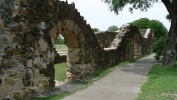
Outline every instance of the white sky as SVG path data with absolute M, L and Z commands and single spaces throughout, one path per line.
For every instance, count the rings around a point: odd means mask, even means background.
M 90 24 L 92 28 L 97 28 L 102 31 L 106 31 L 110 25 L 115 25 L 119 27 L 120 27 L 124 24 L 131 22 L 140 18 L 144 18 L 145 17 L 151 20 L 154 19 L 154 20 L 158 20 L 163 23 L 166 27 L 168 30 L 170 26 L 170 22 L 164 17 L 167 15 L 167 11 L 165 7 L 161 2 L 154 4 L 155 5 L 146 12 L 141 12 L 138 10 L 134 10 L 132 15 L 129 11 L 128 8 L 129 7 L 125 7 L 122 12 L 119 12 L 119 15 L 117 15 L 113 12 L 110 12 L 109 7 L 104 3 L 100 0 L 68 0 L 68 3 L 74 2 L 76 7 L 80 13 L 81 17 L 82 15 L 86 21 Z M 64 1 L 66 0 L 61 0 Z

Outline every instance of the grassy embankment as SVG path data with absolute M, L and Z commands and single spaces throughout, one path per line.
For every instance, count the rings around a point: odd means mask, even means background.
M 144 83 L 141 88 L 141 92 L 135 100 L 177 100 L 177 64 L 173 67 L 163 66 L 159 64 L 155 65 L 154 65 L 148 75 L 148 77 L 147 82 Z

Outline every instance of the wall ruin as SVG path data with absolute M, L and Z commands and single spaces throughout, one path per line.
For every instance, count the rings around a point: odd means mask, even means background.
M 75 7 L 74 3 L 70 4 L 66 2 L 54 0 L 0 0 L 0 99 L 5 100 L 18 100 L 32 97 L 41 92 L 54 87 L 55 86 L 54 65 L 55 53 L 54 42 L 58 35 L 61 34 L 64 36 L 66 43 L 68 47 L 67 62 L 67 77 L 71 79 L 78 78 L 85 78 L 93 75 L 99 70 L 110 67 L 119 63 L 123 61 L 135 58 L 141 55 L 149 54 L 153 43 L 153 38 L 152 31 L 146 32 L 145 37 L 142 36 L 137 28 L 134 26 L 127 24 L 121 27 L 117 33 L 113 33 L 115 37 L 110 39 L 108 37 L 109 42 L 100 43 L 98 37 L 93 32 L 89 24 L 87 24 Z

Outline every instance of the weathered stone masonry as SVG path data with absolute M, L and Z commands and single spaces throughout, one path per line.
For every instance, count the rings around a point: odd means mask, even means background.
M 142 36 L 137 28 L 131 25 L 126 25 L 122 26 L 118 32 L 113 33 L 112 37 L 102 42 L 101 41 L 98 35 L 93 33 L 91 28 L 80 14 L 75 7 L 74 3 L 70 4 L 66 2 L 54 0 L 0 0 L 0 99 L 5 100 L 23 100 L 30 97 L 34 96 L 39 93 L 47 89 L 53 88 L 55 86 L 54 75 L 55 70 L 54 65 L 55 53 L 54 42 L 58 35 L 61 34 L 64 36 L 66 43 L 68 47 L 67 64 L 67 77 L 72 79 L 75 78 L 85 78 L 94 75 L 95 72 L 104 68 L 110 67 L 119 63 L 126 60 L 138 57 L 138 56 L 150 53 L 151 47 L 153 43 L 153 35 L 151 30 L 142 30 L 142 32 L 146 34 Z

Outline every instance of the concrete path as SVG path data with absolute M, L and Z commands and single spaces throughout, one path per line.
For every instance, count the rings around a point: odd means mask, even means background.
M 160 63 L 154 59 L 154 55 L 150 55 L 150 56 L 143 58 L 135 62 L 124 66 L 117 69 L 109 74 L 103 78 L 93 83 L 94 84 L 85 89 L 77 92 L 64 98 L 63 100 L 133 100 L 140 92 L 140 88 L 145 81 L 146 81 L 148 73 L 153 65 L 156 63 Z

